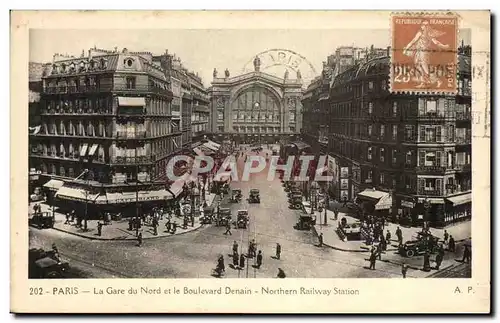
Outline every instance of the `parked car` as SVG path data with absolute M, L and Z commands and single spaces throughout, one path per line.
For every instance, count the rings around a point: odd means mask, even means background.
M 251 189 L 248 201 L 250 203 L 260 203 L 260 191 L 257 189 Z
M 408 257 L 412 257 L 416 255 L 420 255 L 424 253 L 428 250 L 429 252 L 434 253 L 437 251 L 439 238 L 432 235 L 433 234 L 419 232 L 416 238 L 406 242 L 399 247 L 399 253 L 404 256 Z

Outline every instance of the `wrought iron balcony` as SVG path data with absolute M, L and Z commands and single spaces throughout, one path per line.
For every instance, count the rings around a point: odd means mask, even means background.
M 115 157 L 110 160 L 110 164 L 117 165 L 130 165 L 143 164 L 147 164 L 151 163 L 155 161 L 155 157 L 151 156 L 139 156 L 135 157 Z
M 419 193 L 420 195 L 435 196 L 442 196 L 443 193 L 442 190 L 436 189 L 429 189 L 421 188 L 419 189 Z
M 446 167 L 438 166 L 419 166 L 415 169 L 419 172 L 432 173 L 443 173 L 446 171 Z

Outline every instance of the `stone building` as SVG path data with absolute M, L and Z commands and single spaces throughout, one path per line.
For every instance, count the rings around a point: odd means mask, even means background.
M 471 63 L 470 51 L 462 48 L 459 52 L 459 87 L 457 95 L 394 94 L 389 92 L 389 57 L 385 56 L 366 59 L 363 63 L 353 66 L 334 78 L 330 87 L 320 88 L 320 81 L 305 92 L 307 111 L 311 111 L 307 118 L 316 121 L 305 137 L 314 142 L 319 140 L 318 130 L 320 126 L 320 120 L 328 119 L 329 140 L 328 144 L 329 164 L 335 165 L 335 197 L 359 202 L 369 213 L 378 213 L 396 220 L 416 224 L 426 221 L 437 226 L 471 218 Z
M 282 79 L 260 71 L 260 60 L 257 56 L 254 61 L 254 71 L 245 74 L 232 77 L 227 69 L 223 75 L 218 75 L 218 71 L 214 69 L 212 85 L 209 91 L 211 103 L 211 118 L 210 123 L 211 130 L 219 140 L 225 138 L 241 142 L 275 142 L 301 132 L 302 125 L 302 80 L 300 71 L 296 71 L 296 77 L 292 79 L 287 71 Z

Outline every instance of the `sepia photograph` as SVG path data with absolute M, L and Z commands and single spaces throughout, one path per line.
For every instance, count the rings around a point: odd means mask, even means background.
M 31 294 L 81 294 L 83 285 L 59 291 L 37 289 L 37 282 L 63 282 L 66 287 L 79 280 L 143 278 L 210 280 L 217 286 L 182 285 L 182 295 L 257 294 L 253 286 L 235 287 L 218 283 L 235 279 L 247 279 L 336 278 L 440 281 L 451 279 L 470 280 L 477 236 L 471 232 L 477 217 L 487 217 L 480 231 L 489 231 L 489 207 L 483 215 L 476 212 L 476 194 L 490 194 L 472 183 L 482 170 L 472 166 L 490 151 L 474 144 L 476 131 L 485 139 L 489 111 L 472 107 L 477 101 L 474 26 L 464 24 L 465 16 L 449 12 L 425 13 L 387 13 L 385 27 L 288 28 L 224 28 L 209 25 L 205 28 L 171 27 L 126 28 L 88 24 L 87 28 L 28 28 L 27 42 L 29 102 L 19 107 L 27 118 L 20 134 L 28 139 L 22 149 L 25 192 L 12 196 L 28 213 L 14 215 L 25 220 L 15 230 L 26 232 L 22 259 Z M 259 295 L 316 295 L 353 297 L 363 294 L 357 286 L 324 284 L 289 288 L 286 284 L 258 287 Z M 108 294 L 126 293 L 112 287 L 90 285 L 83 293 Z M 156 294 L 155 288 L 139 287 L 139 294 Z

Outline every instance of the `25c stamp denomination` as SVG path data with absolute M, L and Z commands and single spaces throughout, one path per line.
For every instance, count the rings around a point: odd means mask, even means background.
M 410 13 L 406 14 L 396 14 L 391 16 L 391 40 L 392 44 L 391 67 L 391 88 L 393 92 L 447 93 L 454 94 L 457 90 L 457 49 L 458 17 L 452 14 L 448 15 L 418 14 Z

